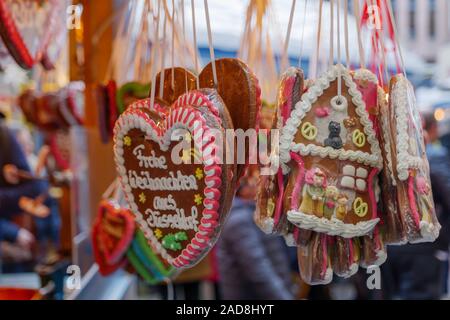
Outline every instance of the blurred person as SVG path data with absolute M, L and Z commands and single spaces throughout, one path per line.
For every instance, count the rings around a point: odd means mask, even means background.
M 424 114 L 423 121 L 426 151 L 430 166 L 430 174 L 431 184 L 437 217 L 442 227 L 439 237 L 432 243 L 409 244 L 402 246 L 388 246 L 388 260 L 382 267 L 383 280 L 382 293 L 382 298 L 389 299 L 395 298 L 406 299 L 439 299 L 443 296 L 446 283 L 446 263 L 448 256 L 450 229 L 450 158 L 445 148 L 439 143 L 439 132 L 437 122 L 432 114 Z
M 258 170 L 250 171 L 250 175 L 243 179 L 234 199 L 230 214 L 225 224 L 219 240 L 217 254 L 220 279 L 220 289 L 222 298 L 227 300 L 234 299 L 293 299 L 291 275 L 289 264 L 289 259 L 284 242 L 281 237 L 269 236 L 265 234 L 258 228 L 253 219 L 258 178 Z

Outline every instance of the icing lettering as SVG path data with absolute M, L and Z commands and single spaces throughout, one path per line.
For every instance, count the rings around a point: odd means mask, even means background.
M 197 225 L 199 224 L 198 217 L 198 210 L 196 206 L 192 206 L 190 216 L 186 216 L 184 209 L 177 208 L 173 211 L 176 211 L 176 214 L 162 214 L 158 211 L 154 211 L 149 208 L 144 212 L 148 215 L 147 222 L 151 228 L 169 228 L 185 230 L 194 230 L 195 232 L 199 231 Z
M 156 157 L 155 151 L 151 149 L 151 155 L 150 156 L 146 156 L 142 154 L 142 153 L 145 148 L 146 147 L 143 144 L 136 146 L 133 151 L 133 153 L 139 161 L 139 166 L 141 167 L 148 168 L 152 168 L 167 169 L 166 159 L 164 156 Z

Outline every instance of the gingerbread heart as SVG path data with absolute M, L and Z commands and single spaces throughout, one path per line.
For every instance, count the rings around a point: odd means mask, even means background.
M 231 199 L 223 185 L 227 186 L 230 181 L 224 180 L 222 173 L 226 168 L 218 157 L 218 152 L 223 147 L 219 137 L 224 133 L 218 129 L 213 131 L 202 113 L 216 108 L 213 101 L 201 92 L 195 91 L 181 96 L 172 106 L 162 123 L 158 123 L 142 109 L 133 106 L 117 120 L 114 132 L 114 149 L 115 159 L 122 186 L 131 209 L 135 216 L 139 226 L 154 249 L 165 261 L 178 268 L 190 266 L 199 261 L 215 242 L 220 226 L 222 208 L 228 206 Z
M 196 79 L 195 75 L 191 72 L 183 68 L 178 67 L 174 68 L 166 69 L 156 75 L 155 89 L 155 96 L 165 101 L 170 104 L 174 103 L 178 98 L 178 97 L 187 92 L 196 88 Z M 160 91 L 161 82 L 161 78 L 163 73 L 164 73 L 162 96 L 159 95 Z
M 114 267 L 118 267 L 122 265 L 126 253 L 133 239 L 135 229 L 134 216 L 127 210 L 122 208 L 113 202 L 108 200 L 103 200 L 100 204 L 99 211 L 93 226 L 92 236 L 94 253 L 95 258 L 100 268 L 100 272 L 104 275 L 114 271 Z
M 28 69 L 32 68 L 34 64 L 41 60 L 54 31 L 58 5 L 58 0 L 0 0 L 0 34 L 11 55 L 21 67 Z

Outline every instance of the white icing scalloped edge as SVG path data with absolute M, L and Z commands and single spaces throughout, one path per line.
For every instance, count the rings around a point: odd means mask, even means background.
M 390 130 L 388 122 L 388 114 L 386 114 L 388 106 L 386 104 L 383 108 L 381 105 L 381 101 L 386 99 L 381 95 L 385 95 L 385 91 L 379 86 L 377 92 L 378 95 L 379 111 L 381 115 L 381 121 L 379 121 L 382 130 L 384 149 L 386 156 L 388 166 L 387 170 L 391 178 L 392 183 L 395 187 L 396 183 L 396 180 L 394 176 L 393 168 L 392 159 L 391 147 L 389 134 Z M 384 102 L 387 103 L 387 101 Z
M 400 181 L 404 181 L 408 179 L 409 175 L 409 169 L 418 169 L 421 165 L 423 161 L 420 157 L 411 156 L 408 151 L 409 146 L 408 123 L 408 103 L 409 105 L 408 96 L 408 90 L 411 90 L 409 81 L 401 75 L 397 75 L 398 80 L 394 84 L 390 93 L 391 108 L 395 113 L 396 117 L 397 135 L 396 139 L 397 149 L 397 175 Z
M 329 235 L 338 235 L 344 238 L 351 238 L 368 234 L 375 226 L 379 222 L 379 218 L 359 222 L 356 224 L 347 224 L 335 218 L 328 220 L 324 218 L 320 218 L 313 215 L 305 214 L 301 212 L 293 210 L 287 212 L 287 219 L 296 226 L 300 228 L 312 230 L 318 232 L 325 233 Z
M 370 163 L 371 166 L 382 169 L 382 162 L 381 151 L 379 145 L 372 123 L 366 110 L 366 106 L 361 94 L 356 85 L 348 69 L 340 64 L 334 66 L 326 73 L 316 80 L 306 93 L 303 94 L 301 100 L 295 105 L 295 109 L 291 113 L 290 117 L 283 128 L 280 139 L 280 157 L 284 174 L 288 173 L 290 169 L 287 165 L 291 159 L 290 150 L 300 150 L 302 146 L 297 146 L 294 141 L 295 135 L 306 113 L 310 111 L 312 105 L 324 91 L 329 87 L 331 82 L 335 81 L 340 73 L 345 84 L 348 88 L 348 92 L 352 97 L 352 102 L 357 107 L 355 111 L 359 117 L 368 141 L 371 147 L 371 154 L 362 152 L 357 154 L 350 150 L 337 150 L 337 152 L 342 153 L 344 158 L 357 157 L 361 163 Z M 321 157 L 331 157 L 331 153 L 335 157 L 333 149 L 316 146 L 325 150 L 319 153 Z M 316 148 L 312 148 L 309 150 L 316 150 Z

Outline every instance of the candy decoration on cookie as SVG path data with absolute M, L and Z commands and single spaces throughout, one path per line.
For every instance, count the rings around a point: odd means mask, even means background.
M 283 129 L 280 141 L 280 155 L 285 174 L 292 170 L 285 195 L 291 200 L 287 220 L 301 228 L 349 238 L 369 234 L 378 222 L 376 196 L 376 177 L 382 166 L 381 152 L 374 125 L 367 110 L 365 101 L 349 70 L 341 65 L 336 65 L 311 85 L 295 108 Z M 323 112 L 315 111 L 329 109 L 329 114 L 325 117 Z M 291 152 L 295 153 L 297 159 L 292 159 Z
M 114 132 L 114 152 L 117 169 L 126 198 L 140 228 L 157 254 L 165 261 L 177 268 L 192 266 L 202 258 L 214 243 L 220 227 L 221 218 L 220 213 L 222 207 L 226 207 L 231 199 L 220 185 L 227 184 L 222 175 L 225 168 L 216 154 L 223 147 L 220 138 L 211 133 L 209 124 L 202 113 L 214 108 L 214 103 L 204 94 L 198 91 L 194 91 L 181 96 L 168 111 L 167 117 L 158 123 L 142 109 L 133 105 L 117 120 Z M 185 163 L 181 155 L 186 142 L 201 156 L 194 158 L 194 163 Z M 139 201 L 142 193 L 147 201 Z M 204 175 L 199 175 L 199 167 Z

